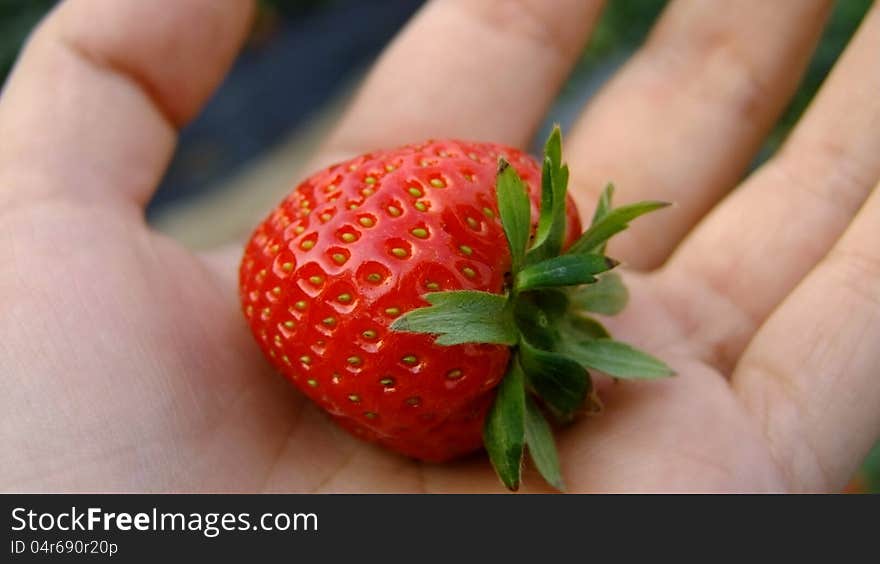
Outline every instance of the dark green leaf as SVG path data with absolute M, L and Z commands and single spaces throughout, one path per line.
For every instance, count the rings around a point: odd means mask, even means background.
M 525 439 L 531 459 L 542 476 L 551 486 L 560 491 L 564 491 L 565 487 L 562 477 L 555 443 L 552 430 L 538 407 L 531 398 L 526 397 L 525 412 Z
M 436 344 L 447 346 L 465 343 L 490 343 L 512 345 L 518 341 L 518 332 L 506 296 L 477 291 L 450 291 L 426 294 L 425 298 L 432 305 L 413 310 L 398 318 L 391 324 L 391 330 L 415 333 L 426 333 L 439 335 Z
M 552 350 L 559 339 L 559 324 L 529 296 L 521 296 L 516 302 L 514 313 L 517 327 L 525 339 L 534 345 L 545 349 Z
M 627 228 L 630 221 L 642 215 L 669 206 L 668 202 L 646 201 L 613 209 L 581 235 L 567 252 L 571 254 L 577 254 L 594 253 L 611 237 Z
M 673 370 L 661 361 L 627 344 L 609 339 L 598 339 L 576 342 L 570 342 L 565 344 L 565 353 L 586 367 L 592 368 L 618 378 L 639 379 L 652 379 L 674 375 Z
M 540 288 L 579 285 L 597 281 L 595 275 L 606 271 L 616 266 L 618 262 L 602 255 L 588 254 L 569 254 L 555 257 L 530 265 L 518 273 L 515 279 L 515 286 L 518 291 L 525 291 Z
M 530 299 L 534 304 L 544 312 L 551 323 L 555 323 L 568 313 L 570 304 L 568 296 L 564 289 L 544 288 L 546 289 L 535 290 L 520 296 L 520 300 Z
M 503 157 L 499 162 L 497 181 L 497 197 L 500 217 L 510 249 L 513 273 L 518 272 L 523 262 L 526 248 L 531 230 L 530 203 L 525 186 L 516 171 Z
M 615 315 L 624 309 L 628 301 L 628 291 L 618 273 L 610 272 L 599 277 L 596 283 L 582 286 L 573 290 L 570 295 L 573 305 L 578 309 L 606 315 Z
M 491 461 L 498 475 L 507 488 L 514 491 L 518 489 L 520 481 L 525 438 L 525 394 L 523 373 L 518 363 L 514 360 L 498 388 L 496 397 L 485 422 L 483 433 L 484 445 Z
M 530 385 L 546 405 L 558 414 L 564 417 L 570 416 L 583 405 L 585 399 L 590 390 L 589 376 L 584 368 L 577 362 L 559 354 L 538 349 L 521 340 L 519 351 L 520 362 Z

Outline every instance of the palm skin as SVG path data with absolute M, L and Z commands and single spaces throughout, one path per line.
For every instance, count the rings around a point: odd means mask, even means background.
M 608 251 L 628 265 L 629 307 L 607 324 L 613 335 L 663 359 L 679 373 L 661 382 L 599 382 L 605 413 L 580 421 L 557 434 L 568 491 L 839 491 L 880 434 L 880 350 L 880 228 L 880 71 L 880 7 L 872 8 L 820 93 L 781 151 L 734 190 L 796 86 L 831 6 L 828 1 L 706 3 L 671 1 L 647 43 L 590 104 L 565 139 L 572 194 L 585 218 L 608 179 L 617 182 L 617 204 L 646 199 L 674 200 L 678 206 L 641 220 Z M 357 440 L 340 430 L 271 369 L 255 345 L 239 309 L 236 288 L 240 249 L 196 255 L 146 226 L 142 211 L 172 154 L 177 130 L 192 118 L 220 81 L 247 33 L 253 4 L 239 0 L 82 0 L 62 2 L 34 35 L 0 97 L 0 458 L 0 491 L 273 491 L 426 492 L 503 490 L 483 455 L 446 465 L 422 465 Z M 318 164 L 430 137 L 486 140 L 525 147 L 578 56 L 601 7 L 600 0 L 557 0 L 553 11 L 536 0 L 437 0 L 428 3 L 384 54 L 315 160 Z M 526 490 L 544 488 L 535 471 L 526 470 Z
M 236 300 L 235 257 L 221 263 L 192 254 L 138 221 L 82 207 L 48 205 L 19 211 L 4 225 L 11 230 L 20 223 L 58 226 L 47 232 L 21 230 L 14 241 L 15 248 L 31 249 L 17 266 L 22 286 L 12 317 L 23 337 L 39 335 L 37 346 L 53 347 L 39 378 L 27 385 L 40 387 L 40 404 L 32 407 L 25 420 L 40 426 L 49 443 L 35 443 L 6 462 L 4 488 L 80 490 L 195 491 L 497 491 L 502 488 L 483 455 L 452 465 L 424 465 L 360 442 L 340 430 L 268 366 L 248 330 Z M 755 425 L 737 402 L 723 376 L 689 355 L 679 335 L 669 332 L 658 342 L 651 327 L 680 325 L 679 313 L 660 307 L 671 299 L 646 279 L 632 286 L 633 304 L 612 326 L 614 334 L 648 347 L 680 371 L 675 380 L 643 383 L 624 382 L 602 386 L 605 414 L 576 423 L 560 436 L 560 453 L 570 491 L 784 489 L 786 485 Z M 540 476 L 527 474 L 526 487 L 541 489 Z

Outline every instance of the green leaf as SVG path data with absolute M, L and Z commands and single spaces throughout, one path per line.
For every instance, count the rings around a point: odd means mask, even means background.
M 562 144 L 561 129 L 558 124 L 555 124 L 544 146 L 544 154 L 545 158 L 549 159 L 553 167 L 557 169 L 561 166 L 562 152 Z
M 592 368 L 618 378 L 637 379 L 652 379 L 670 376 L 674 375 L 674 371 L 663 362 L 627 344 L 609 339 L 597 339 L 575 342 L 568 342 L 565 346 L 565 354 L 576 360 L 585 367 Z
M 497 474 L 508 489 L 516 491 L 520 483 L 525 437 L 525 396 L 523 372 L 518 363 L 513 360 L 507 373 L 499 386 L 495 400 L 487 416 L 483 432 L 484 445 Z
M 518 273 L 515 279 L 515 288 L 520 291 L 526 291 L 541 288 L 578 285 L 590 283 L 596 281 L 595 275 L 606 271 L 614 267 L 619 263 L 613 259 L 601 255 L 589 254 L 574 254 L 554 257 L 529 266 Z
M 538 349 L 521 340 L 519 351 L 519 359 L 530 385 L 546 405 L 557 414 L 563 417 L 569 417 L 582 406 L 591 387 L 588 373 L 578 362 L 559 354 Z
M 531 398 L 526 397 L 525 410 L 525 439 L 531 459 L 542 476 L 551 486 L 560 491 L 564 491 L 565 487 L 561 472 L 557 451 L 552 431 L 549 425 L 538 407 Z
M 539 218 L 535 236 L 529 256 L 533 256 L 535 250 L 543 245 L 550 233 L 554 217 L 554 208 L 553 203 L 554 195 L 552 175 L 552 164 L 550 159 L 545 155 L 542 167 L 542 179 L 541 204 Z
M 552 171 L 552 183 L 554 192 L 553 211 L 553 222 L 549 233 L 547 239 L 542 247 L 545 257 L 542 258 L 557 256 L 561 250 L 567 227 L 566 200 L 566 195 L 569 176 L 569 169 L 567 165 L 561 165 L 558 170 Z
M 570 315 L 564 321 L 560 323 L 561 334 L 567 339 L 575 342 L 587 339 L 597 339 L 610 338 L 610 334 L 600 322 L 590 317 L 582 315 Z
M 644 214 L 666 207 L 671 204 L 666 202 L 652 201 L 645 201 L 621 207 L 611 210 L 581 235 L 568 251 L 569 254 L 577 254 L 594 253 L 614 235 L 626 229 L 630 221 Z
M 398 318 L 391 325 L 391 330 L 414 333 L 426 333 L 439 335 L 435 342 L 440 345 L 448 346 L 466 343 L 488 343 L 514 345 L 518 339 L 518 331 L 506 296 L 478 291 L 465 290 L 430 293 L 424 297 L 432 305 L 413 310 Z
M 561 163 L 562 147 L 560 127 L 556 125 L 547 140 L 544 150 L 544 159 L 542 169 L 542 187 L 541 210 L 535 238 L 527 255 L 527 263 L 534 263 L 558 255 L 565 235 L 566 227 L 566 194 L 569 174 L 568 167 Z
M 613 194 L 615 188 L 613 183 L 608 183 L 602 192 L 598 201 L 591 223 L 591 225 L 594 225 L 606 216 L 611 211 L 612 207 Z M 604 254 L 607 244 L 607 240 L 604 244 L 599 245 L 596 252 L 600 254 Z
M 497 195 L 499 212 L 510 250 L 513 273 L 518 272 L 524 260 L 525 251 L 531 230 L 530 203 L 525 186 L 514 168 L 506 160 L 500 158 L 497 179 Z
M 608 183 L 603 190 L 598 201 L 591 223 L 591 225 L 594 225 L 603 218 L 611 211 L 613 195 L 615 188 L 614 183 Z
M 596 283 L 582 286 L 573 290 L 570 295 L 571 301 L 575 307 L 582 310 L 611 316 L 619 313 L 625 308 L 629 296 L 628 291 L 619 274 L 615 272 L 610 272 L 599 277 Z

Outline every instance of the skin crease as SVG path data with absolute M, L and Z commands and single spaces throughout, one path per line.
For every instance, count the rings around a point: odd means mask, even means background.
M 174 129 L 192 117 L 220 80 L 248 26 L 247 3 L 237 0 L 85 1 L 62 4 L 37 32 L 0 99 L 0 434 L 0 491 L 215 491 L 420 492 L 503 491 L 483 456 L 450 464 L 424 466 L 354 439 L 331 423 L 267 366 L 249 333 L 238 305 L 236 273 L 241 247 L 197 256 L 146 226 L 141 211 L 173 150 Z M 682 233 L 635 223 L 633 238 L 608 253 L 633 266 L 663 264 L 662 269 L 625 271 L 632 298 L 627 310 L 607 324 L 614 335 L 667 361 L 679 374 L 662 382 L 600 382 L 605 413 L 579 422 L 557 435 L 568 491 L 839 491 L 880 432 L 880 389 L 869 367 L 876 366 L 880 321 L 876 248 L 880 196 L 867 201 L 847 233 L 839 237 L 859 206 L 846 209 L 846 221 L 811 223 L 811 238 L 769 243 L 801 259 L 781 261 L 785 272 L 771 272 L 730 237 L 723 241 L 743 263 L 712 265 L 713 277 L 702 277 L 696 250 L 722 232 L 738 233 L 744 223 L 735 201 L 749 201 L 755 230 L 770 234 L 778 219 L 747 185 L 734 201 L 721 204 L 670 259 Z M 315 162 L 315 167 L 351 154 L 428 137 L 454 136 L 525 145 L 574 60 L 598 12 L 599 2 L 566 0 L 566 7 L 551 15 L 524 0 L 494 11 L 455 1 L 429 3 L 386 52 Z M 690 114 L 662 116 L 676 142 L 699 146 L 703 138 L 725 137 L 729 162 L 714 154 L 696 164 L 691 155 L 660 165 L 627 153 L 628 139 L 620 139 L 595 159 L 580 149 L 602 123 L 623 124 L 629 115 L 649 115 L 628 125 L 656 133 L 650 99 L 626 98 L 642 111 L 616 110 L 609 95 L 593 104 L 567 143 L 569 166 L 606 179 L 638 159 L 640 174 L 675 175 L 677 207 L 656 214 L 691 225 L 734 184 L 791 90 L 813 45 L 828 3 L 767 3 L 715 18 L 686 2 L 672 2 L 642 54 L 621 72 L 618 83 L 642 82 L 645 63 L 663 49 L 712 54 L 720 36 L 724 45 L 708 76 L 727 78 L 707 98 L 712 112 L 742 112 L 751 93 L 728 78 L 745 75 L 772 101 L 749 128 L 720 130 Z M 842 183 L 861 205 L 880 178 L 880 100 L 866 96 L 855 113 L 850 96 L 877 90 L 880 11 L 875 8 L 784 153 L 785 167 L 811 166 L 813 180 Z M 525 62 L 514 70 L 493 64 L 490 84 L 508 84 L 527 68 L 542 69 L 509 87 L 480 98 L 471 88 L 445 90 L 454 117 L 435 112 L 437 85 L 430 81 L 472 79 L 480 69 L 454 67 L 457 52 L 493 57 L 501 52 Z M 728 294 L 718 271 L 756 277 L 750 291 L 768 296 L 759 312 L 744 308 L 741 287 Z M 811 33 L 771 40 L 754 27 L 769 13 Z M 668 195 L 635 179 L 617 186 L 620 203 Z M 598 185 L 580 179 L 572 187 L 584 217 L 589 217 Z M 834 145 L 836 163 L 817 167 L 817 136 Z M 711 39 L 667 43 L 683 25 Z M 757 63 L 782 40 L 787 64 Z M 699 79 L 703 67 L 684 56 L 676 72 Z M 812 196 L 791 199 L 807 216 L 821 200 Z M 538 475 L 527 465 L 525 491 L 543 491 Z M 499 121 L 491 109 L 522 107 L 524 111 Z M 393 104 L 394 85 L 406 84 L 406 105 Z M 430 59 L 436 40 L 447 38 L 445 57 Z M 847 284 L 823 271 L 829 263 L 846 273 Z M 183 56 L 169 58 L 156 45 L 170 45 Z M 737 46 L 763 41 L 766 48 L 743 51 Z M 681 186 L 702 194 L 695 207 Z M 818 262 L 837 243 L 836 249 L 834 263 Z M 846 113 L 861 115 L 829 130 Z M 69 88 L 45 88 L 53 76 Z M 437 60 L 434 72 L 424 73 L 426 60 Z M 640 247 L 637 237 L 656 240 Z M 781 184 L 765 181 L 764 192 Z M 730 63 L 737 72 L 718 71 Z

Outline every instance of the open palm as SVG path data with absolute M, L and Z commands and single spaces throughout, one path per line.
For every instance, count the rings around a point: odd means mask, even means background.
M 679 375 L 659 383 L 601 383 L 606 411 L 559 434 L 563 470 L 571 491 L 744 491 L 837 490 L 880 434 L 880 244 L 880 191 L 874 189 L 880 169 L 880 9 L 873 8 L 817 100 L 779 153 L 728 196 L 795 87 L 828 12 L 827 1 L 699 3 L 674 0 L 648 42 L 587 109 L 567 140 L 573 194 L 586 215 L 599 188 L 613 178 L 620 203 L 645 198 L 676 200 L 677 207 L 640 222 L 611 252 L 626 261 L 632 300 L 626 312 L 608 323 L 614 334 L 662 357 Z M 483 456 L 448 465 L 421 465 L 356 440 L 339 430 L 268 367 L 247 330 L 236 297 L 237 249 L 196 256 L 148 227 L 141 212 L 173 152 L 176 129 L 192 117 L 218 82 L 248 28 L 250 5 L 238 0 L 84 0 L 62 3 L 35 34 L 0 99 L 0 447 L 0 489 L 15 491 L 497 491 L 501 487 Z M 601 5 L 597 0 L 559 0 L 553 11 L 536 2 L 436 0 L 425 7 L 385 54 L 316 160 L 321 165 L 370 149 L 438 136 L 479 139 L 526 145 L 580 51 Z M 526 483 L 540 488 L 540 478 L 527 472 Z

